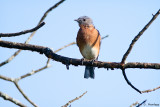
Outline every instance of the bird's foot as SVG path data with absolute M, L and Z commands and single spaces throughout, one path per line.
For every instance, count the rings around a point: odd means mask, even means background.
M 81 61 L 81 62 L 83 66 L 83 61 L 86 59 L 82 58 Z
M 83 66 L 83 61 L 86 59 L 82 58 L 81 61 L 81 62 Z
M 90 61 L 93 66 L 93 63 L 97 60 L 95 59 L 94 59 Z

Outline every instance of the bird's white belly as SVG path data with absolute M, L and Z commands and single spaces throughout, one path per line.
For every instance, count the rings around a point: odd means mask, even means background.
M 83 57 L 89 60 L 94 59 L 96 59 L 98 55 L 98 50 L 95 48 L 88 45 L 85 45 L 82 51 L 82 53 Z

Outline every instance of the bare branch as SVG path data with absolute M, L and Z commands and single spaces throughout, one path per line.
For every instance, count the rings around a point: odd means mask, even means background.
M 125 79 L 128 85 L 129 85 L 135 90 L 141 94 L 142 92 L 138 89 L 132 85 L 132 84 L 128 79 L 125 73 L 125 69 L 122 69 L 122 72 Z
M 39 69 L 34 71 L 34 70 L 31 72 L 21 76 L 18 78 L 16 79 L 19 80 L 20 80 L 32 75 L 41 71 L 45 69 L 50 67 L 50 65 L 48 64 L 44 66 L 45 67 L 39 68 Z
M 137 107 L 143 106 L 141 105 L 143 104 L 148 100 L 144 100 L 144 101 L 136 106 Z
M 160 85 L 159 87 L 147 90 L 143 91 L 140 92 L 145 93 L 146 93 L 154 91 L 158 89 L 160 89 Z
M 117 63 L 118 62 L 105 62 L 97 61 L 93 62 L 93 64 L 89 61 L 85 61 L 84 60 L 83 65 L 82 65 L 81 60 L 81 59 L 68 58 L 68 57 L 61 56 L 57 54 L 56 54 L 50 49 L 46 47 L 33 45 L 29 44 L 18 43 L 5 41 L 0 41 L 0 46 L 5 47 L 12 48 L 16 48 L 25 50 L 29 50 L 38 52 L 42 54 L 44 54 L 49 58 L 51 58 L 66 65 L 70 65 L 71 64 L 77 66 L 79 65 L 83 66 L 88 65 L 88 66 L 92 66 L 100 68 L 108 68 L 112 69 L 115 68 L 119 69 L 123 69 L 123 67 L 128 68 L 136 68 L 153 69 L 160 69 L 160 63 L 143 63 L 135 62 L 129 63 L 122 65 L 121 62 Z M 127 78 L 126 73 L 125 75 L 125 71 L 123 71 L 123 74 L 125 79 L 130 86 L 140 93 L 142 92 L 140 91 L 131 84 Z M 24 76 L 22 76 L 22 78 L 27 76 L 31 74 L 27 74 Z
M 60 1 L 46 11 L 43 16 L 40 20 L 38 24 L 38 25 L 42 22 L 44 22 L 42 21 L 46 18 L 47 14 L 57 7 L 66 0 L 62 0 Z M 8 63 L 14 59 L 21 51 L 22 50 L 19 50 L 17 51 L 10 57 L 6 60 L 1 63 L 0 62 L 0 67 Z M 32 38 L 36 32 L 35 30 L 28 38 L 24 43 L 26 44 L 30 43 L 29 42 Z
M 72 45 L 76 44 L 76 42 L 71 42 L 73 43 L 70 43 L 54 51 L 56 53 L 61 50 Z
M 64 64 L 69 64 L 69 65 L 71 64 L 76 66 L 80 65 L 83 66 L 87 66 L 85 65 L 92 66 L 100 68 L 107 68 L 114 69 L 112 68 L 123 69 L 121 68 L 125 67 L 125 69 L 130 68 L 136 68 L 153 69 L 160 69 L 160 63 L 145 63 L 135 62 L 131 62 L 127 63 L 122 66 L 121 62 L 106 62 L 96 61 L 92 63 L 89 61 L 85 60 L 82 65 L 81 60 L 81 59 L 70 58 L 59 55 L 53 52 L 50 48 L 41 46 L 34 45 L 28 44 L 19 43 L 4 41 L 0 41 L 0 46 L 2 47 L 13 48 L 27 50 L 33 51 L 37 52 L 41 54 L 45 54 L 48 58 L 51 58 L 56 61 L 60 62 Z
M 135 37 L 132 41 L 132 42 L 129 47 L 125 54 L 124 54 L 121 62 L 123 63 L 121 64 L 124 64 L 126 60 L 126 59 L 131 51 L 135 43 L 140 37 L 147 29 L 158 16 L 160 13 L 160 8 L 155 15 L 153 17 L 143 29 L 139 32 L 137 36 L 135 36 Z
M 10 37 L 17 36 L 28 33 L 35 31 L 42 27 L 45 23 L 46 22 L 43 22 L 41 23 L 34 28 L 33 28 L 29 30 L 25 30 L 20 32 L 14 33 L 0 33 L 0 37 Z
M 14 83 L 17 88 L 26 100 L 28 100 L 34 107 L 38 107 L 35 103 L 30 100 L 20 87 L 19 88 L 18 82 L 15 81 Z
M 57 7 L 65 1 L 66 0 L 61 0 L 47 10 L 42 17 L 39 22 L 40 23 L 45 19 L 49 12 L 56 8 Z
M 0 97 L 1 97 L 5 100 L 11 101 L 13 103 L 21 107 L 28 107 L 17 100 L 4 93 L 3 94 L 0 90 Z
M 0 67 L 8 63 L 13 60 L 13 58 L 17 56 L 20 52 L 22 50 L 19 50 L 17 51 L 10 57 L 6 60 L 0 63 Z
M 1 79 L 12 82 L 14 81 L 14 79 L 4 76 L 0 75 L 0 79 Z
M 133 107 L 137 105 L 138 104 L 139 104 L 137 101 L 131 105 L 129 106 L 132 107 Z
M 147 29 L 158 16 L 160 13 L 160 8 L 157 13 L 154 15 L 153 16 L 153 17 L 143 29 L 139 32 L 137 36 L 135 36 L 135 37 L 132 41 L 128 49 L 125 54 L 124 54 L 121 62 L 122 66 L 122 72 L 125 79 L 128 84 L 129 85 L 138 92 L 141 93 L 142 93 L 142 92 L 132 85 L 131 82 L 130 83 L 126 75 L 125 70 L 125 62 L 134 45 L 136 42 L 140 37 Z
M 87 91 L 85 92 L 81 95 L 80 96 L 75 98 L 72 100 L 71 100 L 63 106 L 61 107 L 66 107 L 73 102 L 80 99 L 82 97 L 87 93 Z
M 110 36 L 108 35 L 105 36 L 101 38 L 102 40 Z

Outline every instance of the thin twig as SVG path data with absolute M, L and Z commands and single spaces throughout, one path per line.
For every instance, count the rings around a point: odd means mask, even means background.
M 42 22 L 44 22 L 42 21 L 46 18 L 47 14 L 58 6 L 66 0 L 62 0 L 60 1 L 47 10 L 42 17 L 39 22 L 38 25 Z M 14 59 L 21 51 L 21 49 L 17 51 L 13 54 L 13 55 L 6 60 L 0 63 L 0 67 L 8 63 Z M 35 30 L 33 33 L 32 31 L 32 33 L 24 43 L 26 44 L 30 43 L 29 42 L 32 38 L 36 32 Z
M 16 79 L 11 78 L 1 75 L 0 74 L 0 79 L 1 79 L 12 82 Z
M 125 79 L 128 85 L 129 85 L 135 90 L 141 94 L 142 92 L 131 84 L 131 83 L 128 79 L 125 73 L 125 69 L 122 69 L 122 72 Z
M 105 36 L 101 38 L 102 40 L 110 36 L 108 35 Z
M 19 79 L 17 80 L 23 79 L 34 74 L 39 72 L 45 69 L 50 67 L 50 65 L 47 65 L 43 67 L 38 69 L 38 70 L 33 71 L 24 75 L 23 75 L 16 79 Z
M 124 54 L 121 62 L 123 63 L 121 64 L 124 64 L 127 58 L 127 57 L 131 51 L 135 43 L 140 37 L 147 29 L 158 16 L 160 13 L 160 8 L 155 15 L 153 17 L 143 29 L 139 32 L 137 36 L 135 36 L 135 37 L 132 41 L 128 49 L 125 54 Z
M 71 42 L 73 43 L 70 43 L 54 51 L 56 53 L 61 50 L 69 46 L 76 44 L 76 42 Z
M 40 23 L 44 20 L 50 11 L 51 11 L 64 2 L 66 0 L 61 0 L 47 10 L 42 17 L 39 22 Z
M 154 91 L 158 89 L 160 89 L 160 85 L 159 87 L 147 90 L 143 91 L 140 92 L 145 93 L 146 93 Z
M 144 105 L 147 100 L 144 100 L 144 101 L 136 106 L 137 107 L 143 106 L 142 105 L 143 103 Z
M 21 107 L 28 107 L 17 100 L 4 93 L 3 94 L 0 90 L 0 97 L 1 97 L 5 100 L 11 101 L 13 103 Z
M 21 32 L 13 33 L 0 33 L 0 37 L 10 37 L 17 36 L 28 33 L 35 31 L 42 27 L 45 23 L 46 22 L 43 22 L 41 23 L 35 27 L 31 29 L 22 31 Z
M 15 81 L 14 83 L 17 88 L 21 94 L 22 94 L 24 98 L 30 102 L 34 107 L 38 107 L 35 103 L 30 100 L 20 87 L 19 88 L 18 82 Z
M 132 107 L 133 107 L 137 105 L 138 104 L 139 104 L 137 101 L 131 105 L 129 106 Z
M 61 107 L 66 107 L 73 102 L 80 99 L 82 97 L 87 93 L 87 91 L 85 92 L 81 95 L 80 96 L 75 98 L 72 100 L 71 100 L 63 106 Z
M 11 56 L 6 60 L 0 63 L 0 67 L 8 63 L 13 60 L 13 58 L 17 56 L 20 52 L 22 50 L 19 50 L 17 51 Z

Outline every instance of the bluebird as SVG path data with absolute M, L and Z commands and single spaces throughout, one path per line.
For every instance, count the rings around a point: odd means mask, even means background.
M 77 34 L 77 36 L 76 41 L 79 48 L 80 52 L 82 55 L 83 56 L 82 61 L 86 59 L 91 61 L 94 62 L 96 60 L 98 60 L 99 53 L 101 41 L 101 37 L 99 32 L 95 27 L 93 23 L 92 19 L 87 16 L 82 16 L 75 20 L 76 21 L 78 22 L 80 28 Z M 91 66 L 86 66 L 85 69 L 84 78 L 88 79 L 89 77 L 93 79 L 95 78 L 94 69 L 96 68 Z

